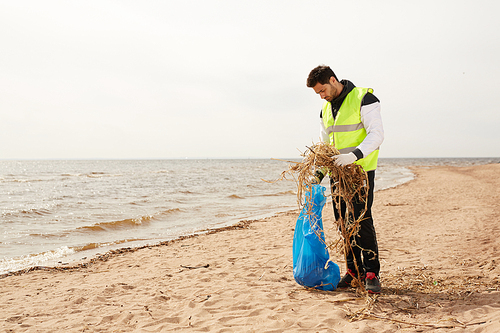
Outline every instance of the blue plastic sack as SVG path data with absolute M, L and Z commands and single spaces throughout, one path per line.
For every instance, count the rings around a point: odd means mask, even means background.
M 312 190 L 306 193 L 307 200 L 297 220 L 294 233 L 293 246 L 293 272 L 294 278 L 298 284 L 308 287 L 330 291 L 335 290 L 340 280 L 340 270 L 337 264 L 329 260 L 329 254 L 326 247 L 322 219 L 322 210 L 326 201 L 324 193 L 325 187 L 318 185 L 312 185 Z

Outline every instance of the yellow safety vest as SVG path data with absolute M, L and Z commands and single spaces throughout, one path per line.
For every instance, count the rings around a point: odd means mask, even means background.
M 343 154 L 349 153 L 355 150 L 358 145 L 364 140 L 367 134 L 365 129 L 361 121 L 361 103 L 363 98 L 368 92 L 372 93 L 374 89 L 368 88 L 363 88 L 355 87 L 346 97 L 339 110 L 335 119 L 333 117 L 331 103 L 326 100 L 323 106 L 322 113 L 323 124 L 330 139 L 330 144 L 333 145 Z M 377 149 L 367 156 L 353 163 L 362 166 L 365 171 L 375 170 L 377 165 L 379 150 Z

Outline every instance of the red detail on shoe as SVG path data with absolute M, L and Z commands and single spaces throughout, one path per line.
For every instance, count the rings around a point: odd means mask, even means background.
M 366 278 L 371 280 L 375 278 L 376 278 L 376 277 L 375 273 L 371 272 L 367 272 L 366 274 Z

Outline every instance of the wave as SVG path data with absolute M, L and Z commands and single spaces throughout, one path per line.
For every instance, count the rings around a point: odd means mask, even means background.
M 0 180 L 7 182 L 21 183 L 25 183 L 42 182 L 47 180 L 45 179 L 7 179 L 3 178 Z
M 292 195 L 296 195 L 296 192 L 295 192 L 291 190 L 287 190 L 287 191 L 278 192 L 269 194 L 264 194 L 261 196 L 281 196 Z
M 74 252 L 78 252 L 92 250 L 104 247 L 117 245 L 130 242 L 143 241 L 147 239 L 122 239 L 124 240 L 119 240 L 111 242 L 99 243 L 89 243 L 82 246 L 78 246 L 72 247 L 71 248 Z
M 148 215 L 135 218 L 106 222 L 97 223 L 92 225 L 82 226 L 75 229 L 63 230 L 52 233 L 30 233 L 29 237 L 36 237 L 46 239 L 52 238 L 56 239 L 60 238 L 69 237 L 74 233 L 78 233 L 109 232 L 120 230 L 124 230 L 147 226 L 152 220 L 161 220 L 161 218 L 183 211 L 179 208 L 175 208 L 158 212 L 153 215 Z M 124 240 L 123 242 L 130 241 L 128 240 Z
M 149 215 L 143 216 L 138 218 L 126 219 L 118 221 L 104 222 L 98 223 L 93 225 L 80 227 L 76 229 L 79 230 L 102 231 L 114 230 L 119 229 L 128 229 L 146 224 L 150 222 L 154 218 Z
M 154 215 L 155 219 L 156 218 L 163 216 L 167 216 L 176 213 L 182 212 L 183 211 L 179 208 L 171 208 L 173 209 L 169 209 L 161 211 L 155 214 Z
M 49 209 L 45 208 L 32 208 L 30 209 L 23 209 L 11 211 L 3 212 L 2 211 L 1 216 L 8 217 L 6 216 L 13 217 L 20 217 L 33 218 L 39 216 L 44 216 L 52 214 L 52 213 Z
M 0 259 L 0 274 L 24 269 L 39 265 L 46 262 L 56 260 L 75 253 L 75 250 L 70 248 L 66 246 L 63 246 L 57 249 L 36 254 L 31 254 L 13 258 L 4 259 Z
M 232 199 L 244 199 L 244 197 L 239 196 L 235 194 L 234 194 L 227 196 L 227 198 Z
M 292 195 L 296 196 L 296 192 L 295 192 L 291 190 L 288 190 L 279 192 L 274 193 L 270 193 L 257 195 L 251 195 L 248 197 L 261 197 L 259 196 L 266 197 L 287 196 Z M 232 194 L 227 196 L 228 199 L 245 199 L 246 197 L 240 195 L 234 194 Z
M 92 172 L 88 173 L 63 173 L 59 175 L 62 177 L 79 177 L 94 178 L 113 177 L 119 177 L 123 175 L 119 174 L 107 174 L 103 172 Z
M 75 254 L 85 251 L 90 251 L 90 254 L 102 248 L 116 248 L 121 244 L 133 242 L 138 242 L 149 241 L 146 239 L 142 239 L 136 238 L 134 239 L 123 239 L 110 242 L 96 243 L 90 243 L 80 246 L 72 246 L 74 247 L 63 246 L 54 250 L 42 252 L 42 253 L 24 255 L 17 257 L 0 259 L 0 274 L 4 274 L 30 268 L 37 266 L 46 266 L 51 267 L 58 264 L 61 264 L 64 259 L 68 265 L 68 259 L 71 261 L 76 259 Z
M 161 217 L 173 214 L 182 211 L 178 208 L 174 208 L 158 212 L 153 215 L 147 215 L 136 218 L 127 219 L 116 221 L 106 222 L 102 222 L 92 225 L 88 226 L 84 226 L 77 228 L 77 230 L 94 231 L 105 231 L 123 229 L 128 229 L 135 228 L 149 224 L 151 221 L 159 219 Z
M 89 178 L 95 178 L 112 177 L 119 177 L 123 175 L 119 174 L 107 174 L 100 172 L 92 172 L 90 173 L 82 175 L 85 176 Z
M 183 191 L 179 191 L 179 193 L 186 194 L 197 194 L 197 193 L 192 191 L 186 190 L 181 190 Z
M 67 237 L 69 234 L 69 232 L 67 231 L 62 231 L 58 233 L 31 233 L 27 236 L 32 237 L 37 237 L 45 239 L 53 238 L 56 239 L 63 237 Z

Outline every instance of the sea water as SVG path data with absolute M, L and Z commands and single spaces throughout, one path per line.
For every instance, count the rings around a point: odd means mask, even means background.
M 197 160 L 68 160 L 0 161 L 0 274 L 39 265 L 55 265 L 92 256 L 114 248 L 153 244 L 210 229 L 231 225 L 243 220 L 256 219 L 298 208 L 295 183 L 290 176 L 288 181 L 268 182 L 277 179 L 290 163 L 281 160 L 261 159 L 201 159 Z M 376 178 L 376 190 L 395 186 L 414 178 L 407 166 L 444 164 L 459 165 L 498 163 L 499 159 L 381 159 Z

